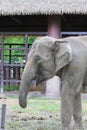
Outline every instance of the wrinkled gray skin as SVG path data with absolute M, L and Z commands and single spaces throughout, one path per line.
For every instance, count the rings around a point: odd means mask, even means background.
M 59 71 L 61 70 L 60 76 L 62 81 L 62 85 L 61 104 L 61 116 L 62 126 L 62 130 L 71 130 L 70 126 L 71 120 L 72 115 L 75 122 L 74 127 L 74 129 L 78 130 L 77 129 L 83 130 L 82 121 L 82 115 L 81 96 L 81 90 L 82 86 L 87 85 L 87 37 L 85 36 L 76 37 L 72 37 L 61 39 L 57 39 L 49 37 L 46 36 L 38 39 L 34 42 L 32 47 L 29 53 L 28 58 L 22 77 L 19 93 L 19 103 L 22 108 L 25 108 L 27 103 L 26 102 L 27 95 L 30 87 L 31 85 L 32 80 L 36 79 L 37 83 L 37 84 L 43 81 L 51 78 L 55 75 L 58 75 Z

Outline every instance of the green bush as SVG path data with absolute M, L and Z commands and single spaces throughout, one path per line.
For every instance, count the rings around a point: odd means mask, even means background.
M 14 85 L 16 86 L 11 86 L 11 91 L 18 91 L 19 90 L 19 86 Z M 4 91 L 8 91 L 9 90 L 9 86 L 5 85 L 3 89 Z
M 24 36 L 6 36 L 4 40 L 4 45 L 5 43 L 4 49 L 5 47 L 4 53 L 5 57 L 4 55 L 4 61 L 8 63 L 9 61 L 9 55 L 10 53 L 8 49 L 10 44 L 12 45 L 13 46 L 11 47 L 15 49 L 11 51 L 11 63 L 21 63 L 19 62 L 24 63 L 24 57 L 21 57 L 21 55 L 25 55 L 25 51 L 23 50 L 18 51 L 20 50 L 14 50 L 17 48 L 21 49 L 19 48 L 25 48 L 25 45 L 26 41 Z M 30 44 L 30 45 L 35 41 L 37 37 L 35 36 L 29 36 L 28 39 L 28 44 Z M 11 44 L 16 44 L 18 45 L 13 45 Z M 24 45 L 19 45 L 22 44 Z

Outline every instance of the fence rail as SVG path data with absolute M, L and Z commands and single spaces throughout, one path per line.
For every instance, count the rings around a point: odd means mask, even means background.
M 4 85 L 10 86 L 8 88 L 12 89 L 11 88 L 11 86 L 14 85 L 19 85 L 20 83 L 20 81 L 23 70 L 24 67 L 27 59 L 27 57 L 29 50 L 30 49 L 32 44 L 28 43 L 28 37 L 31 36 L 42 36 L 46 35 L 46 32 L 0 32 L 0 42 L 1 40 L 0 47 L 0 60 L 1 58 L 0 63 L 1 61 L 0 66 L 0 93 L 2 90 Z M 13 37 L 14 35 L 14 37 L 18 36 L 22 36 L 19 38 L 23 37 L 24 39 L 23 43 L 7 43 L 5 42 L 5 38 L 9 37 Z M 14 55 L 14 51 L 18 53 Z M 7 52 L 6 54 L 4 53 Z M 18 62 L 17 60 L 18 58 Z M 21 58 L 21 62 L 20 60 Z M 6 61 L 7 59 L 7 63 Z
M 31 46 L 31 44 L 28 44 L 28 37 L 31 36 L 43 36 L 47 35 L 47 32 L 0 32 L 1 43 L 0 44 L 0 60 L 1 58 L 0 63 L 0 92 L 2 91 L 3 87 L 3 86 L 7 84 L 9 86 L 11 86 L 13 83 L 19 85 L 20 83 L 21 75 L 27 59 L 28 52 Z M 23 36 L 25 38 L 24 43 L 11 43 L 13 44 L 9 43 L 5 43 L 5 37 L 9 37 L 7 36 Z M 86 35 L 87 35 L 87 32 L 61 32 L 61 34 L 63 37 L 68 36 Z M 22 62 L 17 63 L 13 62 L 13 60 L 15 57 L 19 57 L 25 59 L 24 64 L 23 62 L 21 63 Z M 20 54 L 13 55 L 13 51 L 21 51 L 24 53 Z M 6 63 L 4 59 L 7 59 L 8 57 L 8 63 Z M 5 51 L 9 52 L 7 53 L 9 54 L 4 54 Z

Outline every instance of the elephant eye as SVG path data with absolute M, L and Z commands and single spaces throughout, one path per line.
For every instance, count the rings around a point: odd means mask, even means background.
M 39 63 L 37 64 L 41 63 L 41 57 L 38 55 L 37 55 L 33 58 L 35 59 L 35 63 Z
M 37 55 L 34 57 L 37 62 L 40 58 L 40 57 L 41 56 Z

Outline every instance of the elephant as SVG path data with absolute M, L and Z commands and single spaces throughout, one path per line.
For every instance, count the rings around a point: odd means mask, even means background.
M 72 116 L 74 120 L 74 124 L 73 129 L 76 129 L 83 130 L 82 118 L 82 114 L 81 95 L 81 91 L 83 87 L 87 85 L 87 36 L 75 36 L 58 39 L 47 36 L 43 36 L 43 37 L 38 38 L 33 44 L 29 53 L 27 62 L 24 69 L 21 80 L 19 92 L 19 103 L 22 108 L 25 108 L 27 105 L 27 96 L 33 80 L 36 80 L 36 83 L 37 85 L 43 81 L 44 81 L 51 78 L 56 75 L 60 77 L 61 79 L 61 88 L 62 86 L 61 95 L 61 116 L 62 130 L 71 130 L 71 122 Z

